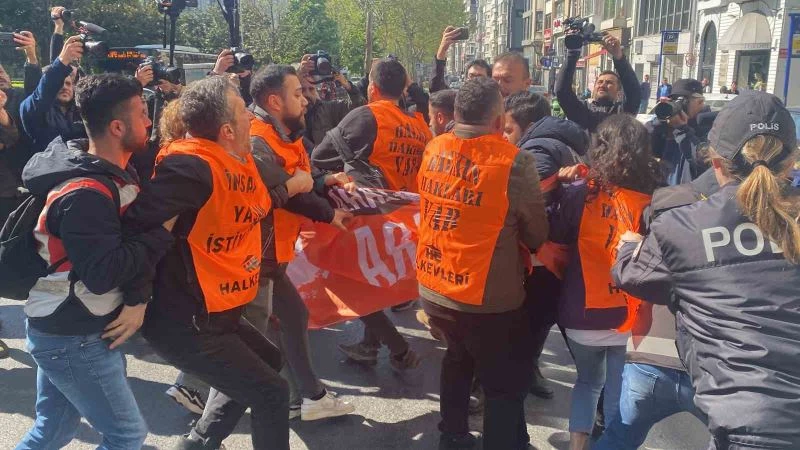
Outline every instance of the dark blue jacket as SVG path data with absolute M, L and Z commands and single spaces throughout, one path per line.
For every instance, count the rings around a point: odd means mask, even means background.
M 698 147 L 704 140 L 696 127 L 696 122 L 692 121 L 685 126 L 673 129 L 655 118 L 645 124 L 650 134 L 653 154 L 660 159 L 667 184 L 672 186 L 690 182 L 701 174 L 705 170 L 705 166 L 700 162 L 697 153 Z
M 588 148 L 588 136 L 580 126 L 573 121 L 548 116 L 529 126 L 519 143 L 518 147 L 522 150 L 532 153 L 536 159 L 536 166 L 540 179 L 544 180 L 558 173 L 559 169 L 580 163 Z
M 64 141 L 86 137 L 86 132 L 74 102 L 71 102 L 66 111 L 63 111 L 57 101 L 57 95 L 63 85 L 64 81 L 72 72 L 72 66 L 65 65 L 57 57 L 43 75 L 35 91 L 22 102 L 20 106 L 21 123 L 25 132 L 33 141 L 33 153 L 44 150 L 56 137 L 61 136 Z
M 800 265 L 788 264 L 779 248 L 767 239 L 739 210 L 736 198 L 737 184 L 728 184 L 705 201 L 664 212 L 652 222 L 649 234 L 637 250 L 636 244 L 627 244 L 621 249 L 612 273 L 618 286 L 636 297 L 658 304 L 672 303 L 676 312 L 678 352 L 691 377 L 696 391 L 695 404 L 708 415 L 710 431 L 719 437 L 754 436 L 754 448 L 800 448 L 800 367 L 798 360 L 800 345 Z M 773 446 L 761 445 L 768 439 L 780 444 Z

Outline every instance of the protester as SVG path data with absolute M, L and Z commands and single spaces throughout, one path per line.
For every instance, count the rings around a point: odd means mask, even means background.
M 693 79 L 681 79 L 676 81 L 668 100 L 674 102 L 680 102 L 685 105 L 678 113 L 673 115 L 666 120 L 662 120 L 656 117 L 646 125 L 651 134 L 651 147 L 654 153 L 660 160 L 666 175 L 666 184 L 675 185 L 690 182 L 704 172 L 706 167 L 702 154 L 698 155 L 698 148 L 703 141 L 706 133 L 702 132 L 698 124 L 698 117 L 705 108 L 702 83 Z
M 504 125 L 503 134 L 507 141 L 515 145 L 518 144 L 523 134 L 527 131 L 529 126 L 534 123 L 545 117 L 550 116 L 550 104 L 546 99 L 538 94 L 523 91 L 504 98 Z
M 86 132 L 80 120 L 79 113 L 74 101 L 74 85 L 77 75 L 77 68 L 71 65 L 75 61 L 80 60 L 84 50 L 80 36 L 71 36 L 66 42 L 60 54 L 45 71 L 35 91 L 22 102 L 20 106 L 21 122 L 25 132 L 32 140 L 32 149 L 33 153 L 41 151 L 54 139 L 60 136 L 64 141 L 86 137 Z
M 416 180 L 424 147 L 431 138 L 431 133 L 426 124 L 418 115 L 413 115 L 400 108 L 399 102 L 409 81 L 405 68 L 395 59 L 386 58 L 378 61 L 373 65 L 369 75 L 368 105 L 357 108 L 348 114 L 339 125 L 328 133 L 322 143 L 314 149 L 311 157 L 313 166 L 332 173 L 344 171 L 359 186 L 404 191 L 416 191 Z M 390 365 L 397 371 L 418 367 L 420 359 L 382 310 L 360 318 L 365 325 L 364 339 L 359 343 L 338 346 L 351 360 L 369 363 L 376 363 L 378 350 L 382 344 L 390 348 Z
M 294 195 L 283 208 L 274 210 L 274 255 L 265 255 L 264 261 L 274 260 L 277 264 L 265 271 L 262 263 L 262 274 L 274 280 L 273 301 L 274 314 L 280 322 L 280 343 L 287 362 L 291 384 L 298 387 L 300 397 L 290 399 L 289 418 L 300 417 L 305 421 L 345 415 L 355 411 L 354 405 L 337 398 L 324 387 L 312 368 L 308 334 L 308 309 L 286 273 L 286 266 L 294 257 L 294 247 L 299 235 L 301 221 L 305 218 L 344 228 L 343 222 L 353 215 L 332 207 L 322 195 L 326 186 L 343 185 L 349 181 L 345 174 L 326 174 L 313 172 L 302 142 L 307 102 L 302 93 L 302 86 L 298 74 L 291 66 L 269 65 L 259 71 L 254 78 L 251 89 L 255 105 L 251 122 L 251 142 L 253 155 L 260 164 L 275 164 L 284 171 L 287 178 L 301 170 L 315 175 L 315 191 Z M 263 312 L 258 320 L 250 320 L 260 331 L 266 334 L 269 317 L 267 305 L 261 305 Z M 264 182 L 271 188 L 272 181 L 265 177 Z M 267 295 L 257 297 L 256 302 Z
M 705 423 L 708 418 L 694 405 L 694 391 L 688 374 L 678 355 L 676 347 L 675 317 L 667 305 L 655 305 L 644 301 L 639 307 L 632 329 L 632 334 L 627 343 L 626 363 L 623 372 L 619 416 L 608 423 L 602 436 L 591 449 L 596 450 L 636 450 L 644 443 L 651 428 L 663 419 L 680 412 L 689 412 Z M 705 200 L 719 189 L 713 169 L 709 169 L 698 178 L 689 183 L 657 189 L 652 198 L 648 223 L 667 211 Z
M 366 101 L 357 88 L 340 72 L 334 73 L 334 80 L 344 88 L 348 96 L 345 100 L 322 100 L 315 86 L 309 76 L 315 68 L 315 63 L 308 54 L 301 59 L 299 74 L 303 87 L 303 95 L 308 102 L 307 111 L 305 115 L 305 136 L 315 145 L 320 144 L 327 132 L 335 127 L 352 109 L 364 105 Z
M 558 322 L 565 330 L 569 347 L 576 364 L 577 378 L 572 394 L 569 428 L 571 450 L 580 450 L 585 448 L 593 428 L 598 400 L 604 388 L 603 414 L 606 421 L 613 421 L 618 414 L 626 342 L 630 334 L 632 316 L 636 301 L 611 285 L 610 272 L 612 250 L 625 230 L 643 231 L 645 208 L 649 205 L 651 195 L 659 183 L 660 173 L 657 162 L 650 152 L 649 137 L 645 128 L 631 116 L 617 115 L 608 118 L 597 129 L 590 152 L 592 163 L 588 181 L 567 186 L 559 201 L 559 206 L 550 213 L 550 242 L 566 247 L 567 263 L 563 271 L 553 270 L 563 283 L 559 305 Z
M 567 59 L 558 76 L 555 89 L 557 98 L 567 118 L 575 122 L 590 132 L 594 132 L 600 122 L 611 115 L 623 113 L 636 114 L 640 106 L 640 87 L 635 74 L 623 51 L 620 41 L 616 37 L 607 34 L 603 38 L 603 48 L 612 56 L 616 71 L 603 71 L 595 81 L 592 100 L 580 101 L 571 87 L 575 76 L 577 62 L 581 54 L 580 50 L 568 50 Z M 620 93 L 624 94 L 624 101 L 620 101 Z
M 538 248 L 546 237 L 547 225 L 533 157 L 499 137 L 503 124 L 503 107 L 499 85 L 491 80 L 480 78 L 467 81 L 457 95 L 455 105 L 455 126 L 452 132 L 439 136 L 426 147 L 419 176 L 422 214 L 417 251 L 417 277 L 424 306 L 432 325 L 443 333 L 447 347 L 442 368 L 440 448 L 472 448 L 477 440 L 468 429 L 468 406 L 473 373 L 480 380 L 486 396 L 483 448 L 502 449 L 524 448 L 528 442 L 524 410 L 524 400 L 531 376 L 528 323 L 523 309 L 524 289 L 522 281 L 525 265 L 517 244 L 521 241 L 529 248 Z M 460 201 L 442 197 L 449 194 L 433 188 L 443 181 L 453 186 L 449 192 L 465 192 Z M 454 174 L 444 161 L 461 160 L 464 171 Z M 490 215 L 483 210 L 489 204 L 502 206 Z
M 642 114 L 646 113 L 649 101 L 651 94 L 651 85 L 649 75 L 645 74 L 643 81 L 640 86 L 640 102 L 639 113 Z
M 144 323 L 143 334 L 155 351 L 171 364 L 213 386 L 204 414 L 182 441 L 180 448 L 218 448 L 247 409 L 251 408 L 253 448 L 258 449 L 288 449 L 288 385 L 278 373 L 281 365 L 280 352 L 243 316 L 244 307 L 257 296 L 262 244 L 259 222 L 266 217 L 272 206 L 271 196 L 262 182 L 250 152 L 250 118 L 238 90 L 225 78 L 216 76 L 194 82 L 183 91 L 178 101 L 179 118 L 189 138 L 175 140 L 161 150 L 153 178 L 126 212 L 124 225 L 131 232 L 147 230 L 157 225 L 166 216 L 178 215 L 175 232 L 180 237 L 156 269 L 152 304 Z M 151 283 L 146 277 L 134 292 L 144 296 Z M 216 404 L 228 405 L 224 411 L 217 411 Z
M 499 85 L 504 98 L 517 93 L 527 91 L 531 84 L 529 61 L 525 57 L 518 53 L 512 52 L 507 52 L 496 57 L 491 71 L 492 77 Z
M 65 142 L 59 137 L 45 151 L 34 156 L 26 166 L 23 175 L 24 184 L 34 195 L 47 196 L 47 201 L 34 232 L 40 255 L 56 271 L 34 284 L 25 307 L 27 322 L 27 346 L 38 366 L 36 422 L 16 449 L 59 448 L 68 444 L 75 436 L 82 416 L 103 436 L 102 446 L 106 448 L 140 448 L 147 434 L 147 428 L 126 378 L 125 356 L 117 349 L 141 327 L 149 298 L 123 295 L 123 288 L 135 283 L 156 264 L 172 244 L 171 229 L 175 219 L 167 217 L 141 233 L 122 235 L 120 216 L 136 197 L 139 190 L 135 173 L 127 169 L 130 155 L 145 148 L 149 121 L 146 107 L 141 98 L 142 89 L 138 81 L 117 75 L 102 75 L 85 78 L 78 86 L 78 104 L 90 139 Z
M 658 100 L 662 99 L 667 98 L 671 95 L 672 91 L 672 86 L 668 82 L 668 78 L 664 77 L 661 84 L 658 86 L 657 93 Z
M 654 221 L 646 238 L 632 234 L 624 235 L 613 274 L 617 287 L 652 303 L 667 305 L 676 312 L 678 352 L 692 379 L 695 392 L 694 403 L 708 418 L 712 449 L 749 448 L 793 449 L 800 447 L 800 411 L 796 402 L 800 370 L 794 360 L 800 340 L 800 317 L 795 304 L 798 297 L 797 284 L 786 281 L 800 278 L 800 236 L 798 192 L 787 177 L 797 159 L 797 141 L 794 121 L 779 99 L 771 94 L 752 92 L 738 96 L 721 112 L 709 136 L 712 166 L 721 189 L 707 200 L 663 213 Z
M 454 118 L 454 104 L 457 91 L 450 89 L 446 89 L 435 92 L 430 96 L 429 105 L 430 122 L 429 124 L 431 132 L 435 137 L 451 130 L 454 125 L 453 116 Z

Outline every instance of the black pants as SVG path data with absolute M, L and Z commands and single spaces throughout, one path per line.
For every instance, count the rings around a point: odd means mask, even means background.
M 159 355 L 181 370 L 195 376 L 215 388 L 209 398 L 204 414 L 194 428 L 191 436 L 201 438 L 208 448 L 218 448 L 220 443 L 231 434 L 247 408 L 251 407 L 252 433 L 252 442 L 254 450 L 289 450 L 289 431 L 288 414 L 289 404 L 288 383 L 279 375 L 280 365 L 280 352 L 266 338 L 253 327 L 245 323 L 234 332 L 215 332 L 199 331 L 190 327 L 183 327 L 167 321 L 148 318 L 143 329 L 143 334 Z
M 440 405 L 442 420 L 438 427 L 443 433 L 460 434 L 468 432 L 469 397 L 474 374 L 479 378 L 485 394 L 484 429 L 484 448 L 495 450 L 510 450 L 525 449 L 529 441 L 525 418 L 524 401 L 532 376 L 529 321 L 523 308 L 503 313 L 493 314 L 481 314 L 467 313 L 446 309 L 425 301 L 424 306 L 430 317 L 431 325 L 437 327 L 445 336 L 447 349 L 442 363 Z
M 387 346 L 392 355 L 399 355 L 404 353 L 409 349 L 409 344 L 397 330 L 394 324 L 386 315 L 382 310 L 359 318 L 365 324 L 363 343 L 378 347 L 382 344 Z
M 543 267 L 536 267 L 533 274 L 527 278 L 525 286 L 526 292 L 524 307 L 528 316 L 532 333 L 532 345 L 534 365 L 538 365 L 538 360 L 542 352 L 550 330 L 557 320 L 558 316 L 558 300 L 560 292 L 561 282 L 557 277 Z

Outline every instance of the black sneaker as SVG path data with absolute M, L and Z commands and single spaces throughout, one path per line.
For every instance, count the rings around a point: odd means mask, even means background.
M 476 448 L 479 440 L 476 436 L 471 433 L 455 434 L 447 433 L 443 433 L 440 435 L 439 446 L 439 450 L 460 450 Z
M 205 402 L 199 392 L 195 390 L 179 384 L 173 384 L 165 393 L 177 403 L 191 412 L 195 414 L 202 415 L 205 406 Z
M 7 345 L 1 340 L 0 341 L 0 359 L 8 358 L 9 354 L 9 349 Z
M 173 448 L 173 450 L 226 450 L 226 448 L 222 443 L 218 446 L 212 446 L 204 444 L 201 440 L 192 439 L 187 435 L 183 435 L 180 440 Z
M 364 364 L 373 365 L 377 364 L 378 348 L 360 342 L 353 344 L 342 344 L 338 345 L 338 349 L 347 356 L 347 358 L 353 361 Z

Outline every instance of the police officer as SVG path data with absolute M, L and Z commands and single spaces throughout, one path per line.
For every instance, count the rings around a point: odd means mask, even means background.
M 635 296 L 657 304 L 669 304 L 674 291 L 679 355 L 690 374 L 696 392 L 695 405 L 708 416 L 713 449 L 745 448 L 800 448 L 800 366 L 795 362 L 800 341 L 800 311 L 797 307 L 800 275 L 800 191 L 791 187 L 788 176 L 797 157 L 797 141 L 792 117 L 776 96 L 753 91 L 737 97 L 721 112 L 710 133 L 710 151 L 714 170 L 721 189 L 705 201 L 669 211 L 656 218 L 647 237 L 636 246 L 637 236 L 624 235 L 613 274 L 618 286 Z

